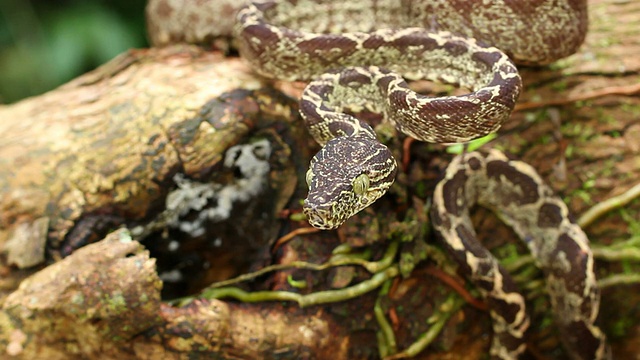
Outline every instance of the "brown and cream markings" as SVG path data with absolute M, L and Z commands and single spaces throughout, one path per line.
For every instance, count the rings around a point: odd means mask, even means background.
M 307 175 L 309 194 L 304 204 L 304 211 L 313 227 L 333 229 L 381 197 L 394 182 L 397 165 L 386 146 L 379 142 L 371 126 L 349 114 L 364 110 L 381 114 L 401 132 L 422 141 L 445 143 L 464 142 L 495 132 L 510 115 L 523 85 L 514 63 L 544 65 L 574 53 L 583 42 L 587 28 L 586 0 L 405 1 L 389 0 L 348 1 L 328 0 L 257 0 L 240 10 L 235 30 L 241 54 L 263 76 L 285 80 L 312 80 L 302 95 L 300 110 L 311 134 L 323 147 L 312 160 Z M 567 208 L 551 191 L 531 167 L 521 162 L 508 160 L 503 154 L 492 150 L 486 157 L 478 153 L 462 155 L 453 160 L 433 196 L 432 215 L 434 226 L 450 251 L 483 293 L 490 305 L 495 335 L 491 350 L 493 358 L 515 359 L 525 351 L 524 334 L 529 324 L 524 302 L 511 279 L 494 258 L 477 240 L 468 215 L 469 207 L 477 203 L 495 210 L 527 244 L 547 278 L 547 286 L 564 342 L 570 354 L 577 359 L 604 359 L 610 357 L 604 335 L 594 323 L 598 313 L 599 297 L 587 238 L 579 227 L 569 220 Z M 409 90 L 404 78 L 447 82 L 469 89 L 470 93 L 458 96 L 427 97 Z

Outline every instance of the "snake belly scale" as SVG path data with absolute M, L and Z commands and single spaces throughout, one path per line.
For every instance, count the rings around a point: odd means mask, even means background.
M 333 229 L 381 197 L 394 182 L 397 166 L 388 148 L 378 141 L 372 127 L 351 114 L 365 110 L 381 114 L 401 132 L 418 140 L 441 143 L 464 142 L 495 132 L 510 115 L 522 86 L 514 61 L 523 64 L 546 64 L 575 52 L 584 39 L 587 27 L 586 0 L 497 0 L 493 1 L 379 0 L 355 1 L 319 0 L 264 0 L 253 2 L 239 11 L 235 32 L 241 54 L 262 76 L 284 80 L 312 80 L 304 90 L 300 103 L 300 111 L 313 137 L 323 147 L 312 160 L 307 175 L 309 193 L 303 207 L 311 225 L 323 229 Z M 606 358 L 608 354 L 604 335 L 594 324 L 599 302 L 592 259 L 584 233 L 568 220 L 566 206 L 550 194 L 549 190 L 531 168 L 492 152 L 487 159 L 473 153 L 453 164 L 434 196 L 432 215 L 446 245 L 484 293 L 490 304 L 495 334 L 491 349 L 493 358 L 514 359 L 524 352 L 524 333 L 529 325 L 522 296 L 516 293 L 511 280 L 487 251 L 477 244 L 465 210 L 457 205 L 478 203 L 493 206 L 501 213 L 506 211 L 513 221 L 506 221 L 526 240 L 546 274 L 554 308 L 567 314 L 557 316 L 568 352 L 578 359 Z M 404 78 L 430 80 L 456 84 L 471 91 L 461 96 L 429 97 L 410 91 Z M 489 204 L 475 185 L 520 189 L 501 193 L 505 197 Z M 539 194 L 526 210 L 521 189 Z M 520 212 L 538 215 L 539 224 L 520 223 L 528 218 L 516 215 Z M 510 176 L 495 175 L 488 169 L 508 167 Z M 562 269 L 555 268 L 552 262 L 562 259 Z M 543 225 L 552 230 L 537 231 L 535 227 Z M 455 189 L 454 196 L 442 189 Z

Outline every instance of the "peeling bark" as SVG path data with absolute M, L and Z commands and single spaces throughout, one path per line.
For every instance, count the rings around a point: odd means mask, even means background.
M 60 359 L 72 357 L 111 359 L 179 359 L 197 354 L 207 358 L 226 358 L 253 359 L 278 354 L 280 358 L 331 357 L 346 358 L 350 338 L 321 310 L 291 312 L 283 305 L 252 307 L 215 301 L 197 301 L 181 309 L 161 304 L 160 291 L 162 284 L 155 270 L 155 262 L 138 242 L 132 241 L 126 230 L 118 230 L 103 240 L 79 249 L 70 256 L 48 267 L 22 282 L 20 288 L 5 299 L 0 312 L 0 329 L 10 337 L 0 340 L 6 347 L 6 354 L 27 359 Z
M 295 115 L 293 103 L 253 75 L 241 60 L 189 46 L 172 46 L 164 49 L 133 50 L 49 93 L 0 108 L 0 247 L 6 253 L 0 257 L 0 353 L 26 359 L 106 358 L 116 359 L 213 357 L 226 358 L 375 358 L 377 349 L 372 308 L 377 294 L 370 294 L 343 303 L 300 309 L 295 305 L 278 303 L 242 304 L 231 301 L 198 300 L 183 308 L 160 302 L 161 285 L 155 265 L 141 245 L 120 230 L 58 262 L 33 265 L 21 243 L 42 241 L 35 222 L 48 220 L 47 240 L 51 250 L 61 249 L 69 237 L 101 239 L 93 233 L 101 220 L 105 233 L 123 224 L 132 228 L 151 221 L 164 211 L 166 196 L 177 187 L 173 178 L 178 172 L 195 181 L 234 182 L 234 169 L 223 166 L 225 152 L 233 145 L 248 141 L 257 133 L 269 139 L 273 147 L 263 205 L 249 212 L 247 202 L 234 210 L 234 222 L 212 226 L 233 235 L 223 241 L 230 245 L 210 258 L 220 266 L 201 276 L 200 287 L 240 271 L 302 259 L 322 263 L 339 240 L 335 232 L 298 236 L 272 256 L 270 246 L 277 238 L 302 224 L 279 216 L 286 209 L 295 212 L 303 195 L 304 167 L 314 147 Z M 541 108 L 518 111 L 504 127 L 495 145 L 532 164 L 566 200 L 574 215 L 633 186 L 640 177 L 638 138 L 640 130 L 640 98 L 636 95 L 612 94 L 573 104 L 572 95 L 640 84 L 640 8 L 637 2 L 594 1 L 590 3 L 591 27 L 585 47 L 577 54 L 547 69 L 522 69 L 526 90 L 520 102 L 541 102 Z M 449 157 L 434 155 L 439 146 L 413 144 L 408 172 L 401 174 L 392 194 L 376 204 L 380 219 L 355 220 L 347 234 L 386 227 L 418 235 L 412 225 L 394 220 L 415 212 L 418 223 L 424 220 L 423 205 Z M 383 303 L 401 348 L 405 348 L 428 327 L 426 322 L 450 290 L 429 274 L 437 260 L 431 259 L 397 284 Z M 479 358 L 488 347 L 489 316 L 466 307 L 445 326 L 437 345 L 421 354 L 421 358 Z M 625 285 L 603 290 L 602 322 L 611 337 L 616 358 L 637 354 L 639 328 L 637 319 L 638 285 Z M 310 292 L 364 279 L 368 275 L 353 267 L 325 272 L 288 271 L 266 276 L 246 285 L 248 289 Z M 608 245 L 632 236 L 639 217 L 640 206 L 637 201 L 586 228 L 593 244 Z M 475 216 L 479 235 L 489 247 L 496 247 L 514 235 L 493 217 L 480 211 Z M 531 336 L 541 353 L 555 354 L 559 345 L 551 327 L 534 326 Z M 626 264 L 598 261 L 601 275 L 624 272 Z M 534 306 L 533 324 L 544 323 L 544 304 Z M 346 236 L 351 244 L 371 244 L 371 235 Z M 288 274 L 309 284 L 307 289 L 293 289 L 287 281 Z M 295 96 L 299 89 L 288 84 L 275 84 L 279 90 Z M 568 98 L 566 105 L 544 106 L 545 101 Z M 259 101 L 278 99 L 268 112 Z M 233 262 L 245 259 L 244 269 Z M 261 121 L 246 120 L 249 113 Z

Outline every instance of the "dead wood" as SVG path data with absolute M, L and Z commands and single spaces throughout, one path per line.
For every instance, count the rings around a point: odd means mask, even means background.
M 229 233 L 221 242 L 227 245 L 206 260 L 217 270 L 190 274 L 201 278 L 189 294 L 216 280 L 272 263 L 284 263 L 303 258 L 322 263 L 338 241 L 336 233 L 295 236 L 271 258 L 270 244 L 303 223 L 281 217 L 286 209 L 295 212 L 303 195 L 297 178 L 304 176 L 304 164 L 314 149 L 295 116 L 295 102 L 279 95 L 254 75 L 240 60 L 188 46 L 130 51 L 98 69 L 46 94 L 0 109 L 0 249 L 9 244 L 0 266 L 0 351 L 24 359 L 109 358 L 184 358 L 196 355 L 227 358 L 375 358 L 377 325 L 373 319 L 374 293 L 340 304 L 299 309 L 296 305 L 279 303 L 243 304 L 231 301 L 198 300 L 185 307 L 174 307 L 160 300 L 161 283 L 152 260 L 141 245 L 119 231 L 54 263 L 69 238 L 100 240 L 93 232 L 102 220 L 104 233 L 123 224 L 132 229 L 154 221 L 165 210 L 167 194 L 176 189 L 176 173 L 196 181 L 234 184 L 234 169 L 224 167 L 225 153 L 233 144 L 255 144 L 256 139 L 268 138 L 271 148 L 268 189 L 256 196 L 265 200 L 253 209 L 244 202 L 231 213 L 232 222 L 216 224 L 212 234 Z M 493 144 L 532 164 L 578 215 L 603 200 L 624 192 L 640 180 L 640 97 L 633 91 L 622 94 L 620 89 L 633 89 L 640 81 L 640 7 L 637 2 L 595 1 L 590 4 L 591 30 L 581 52 L 546 69 L 523 69 L 526 91 L 521 98 L 521 106 Z M 404 279 L 396 281 L 384 303 L 401 349 L 407 346 L 427 328 L 426 321 L 450 291 L 433 277 L 434 260 L 429 260 Z M 387 214 L 380 229 L 405 227 L 396 213 L 419 213 L 448 158 L 437 145 L 412 144 L 411 162 L 390 199 L 383 200 L 377 210 Z M 638 285 L 619 285 L 604 289 L 601 321 L 618 358 L 635 355 L 640 331 L 637 319 Z M 420 356 L 430 358 L 452 357 L 480 358 L 488 346 L 489 316 L 467 306 L 449 321 L 434 346 Z M 594 245 L 609 246 L 637 235 L 640 205 L 637 200 L 601 218 L 585 229 Z M 257 279 L 246 288 L 310 292 L 343 285 L 339 272 L 290 271 Z M 514 235 L 490 215 L 480 210 L 474 217 L 487 246 L 497 248 Z M 532 337 L 541 353 L 554 354 L 558 346 L 551 327 L 533 327 Z M 598 260 L 599 277 L 637 270 L 637 264 Z M 144 241 L 161 263 L 176 254 L 162 255 L 156 247 L 165 239 L 156 233 L 155 241 Z M 48 261 L 30 268 L 41 259 L 42 223 L 47 223 Z M 295 291 L 287 281 L 287 275 L 307 281 L 309 288 Z M 535 324 L 544 323 L 544 303 L 533 307 Z M 279 99 L 268 113 L 260 110 L 263 99 Z M 347 240 L 357 245 L 373 242 L 373 234 Z M 277 87 L 292 96 L 300 90 L 285 83 Z M 373 233 L 375 221 L 361 220 L 360 226 Z M 348 280 L 368 277 L 356 269 Z M 203 237 L 199 237 L 195 252 L 202 252 Z M 14 245 L 24 242 L 32 245 L 27 249 Z M 163 276 L 165 291 L 170 281 Z M 374 257 L 382 251 L 374 246 Z

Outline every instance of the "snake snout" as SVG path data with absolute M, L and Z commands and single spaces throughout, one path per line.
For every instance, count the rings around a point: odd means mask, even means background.
M 317 206 L 310 205 L 305 201 L 303 209 L 304 214 L 306 215 L 309 222 L 313 227 L 324 230 L 329 230 L 337 228 L 340 224 L 340 222 L 337 223 L 333 221 L 332 211 L 328 209 L 323 209 Z

